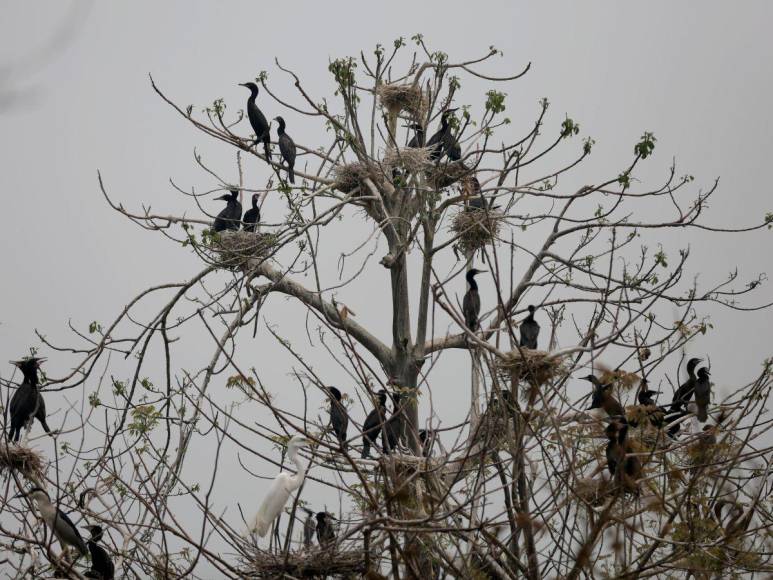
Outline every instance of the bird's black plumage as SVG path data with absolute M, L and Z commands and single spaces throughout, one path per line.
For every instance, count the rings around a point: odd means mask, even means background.
M 387 394 L 383 389 L 377 395 L 376 406 L 367 416 L 363 425 L 363 443 L 362 458 L 369 458 L 371 445 L 376 446 L 378 438 L 382 431 L 385 419 Z
M 278 123 L 278 142 L 280 151 L 282 158 L 287 164 L 288 178 L 290 183 L 294 184 L 294 168 L 296 157 L 296 146 L 293 140 L 285 131 L 286 125 L 284 119 L 280 116 L 275 118 Z
M 441 125 L 439 129 L 429 140 L 426 145 L 430 152 L 430 158 L 434 161 L 439 161 L 444 154 L 454 161 L 461 159 L 461 149 L 458 142 L 453 134 L 453 129 L 449 121 L 453 113 L 457 109 L 448 109 L 441 114 Z
M 407 147 L 413 148 L 417 148 L 424 147 L 425 138 L 425 134 L 423 126 L 419 124 L 413 124 L 408 127 L 414 131 L 414 135 L 408 143 Z
M 466 279 L 469 287 L 463 298 L 462 309 L 466 326 L 473 332 L 478 330 L 479 326 L 479 318 L 481 307 L 481 302 L 477 283 L 475 280 L 475 276 L 486 271 L 473 268 L 466 273 Z
M 316 531 L 315 514 L 312 510 L 302 507 L 301 509 L 306 512 L 307 516 L 304 522 L 303 533 L 303 540 L 304 546 L 308 548 L 312 546 L 314 536 Z
M 540 326 L 533 316 L 536 309 L 534 305 L 529 305 L 528 308 L 529 313 L 520 326 L 520 346 L 526 348 L 534 350 L 538 348 L 538 338 L 540 331 Z
M 258 206 L 259 194 L 254 193 L 251 200 L 252 208 L 246 211 L 243 218 L 243 230 L 250 232 L 255 232 L 261 218 L 260 209 Z
M 405 421 L 402 408 L 402 396 L 398 391 L 390 393 L 393 403 L 392 413 L 386 423 L 382 435 L 382 448 L 385 453 L 389 453 L 398 448 L 400 442 L 404 437 Z
M 697 409 L 696 414 L 698 420 L 702 423 L 706 422 L 708 418 L 708 407 L 710 403 L 711 389 L 711 384 L 709 378 L 710 374 L 707 368 L 703 367 L 698 370 L 694 390 L 695 401 Z
M 222 200 L 227 202 L 226 207 L 219 213 L 215 219 L 213 228 L 215 232 L 220 232 L 228 230 L 239 230 L 242 216 L 242 206 L 238 199 L 239 190 L 230 190 L 230 194 L 225 194 L 215 199 Z
M 657 391 L 653 391 L 649 389 L 647 380 L 643 378 L 640 382 L 640 387 L 639 391 L 637 395 L 637 400 L 640 405 L 652 406 L 656 405 L 655 396 L 661 392 Z
M 247 108 L 248 118 L 256 137 L 255 144 L 262 142 L 266 159 L 270 160 L 271 156 L 270 141 L 270 126 L 266 118 L 257 105 L 256 101 L 259 91 L 258 87 L 253 81 L 239 85 L 249 89 L 251 94 L 247 102 Z
M 694 394 L 695 383 L 697 379 L 695 373 L 695 367 L 703 360 L 698 358 L 691 358 L 686 365 L 688 375 L 688 379 L 681 385 L 674 394 L 671 407 L 671 411 L 675 412 L 684 409 Z
M 16 443 L 21 439 L 21 430 L 25 427 L 35 418 L 40 422 L 46 433 L 50 433 L 50 429 L 47 424 L 45 404 L 42 395 L 39 390 L 38 370 L 44 359 L 32 357 L 19 361 L 12 362 L 22 371 L 23 381 L 12 397 L 9 407 L 10 420 L 9 441 Z
M 347 432 L 349 420 L 345 409 L 342 402 L 342 395 L 339 389 L 335 387 L 327 387 L 327 391 L 330 397 L 330 423 L 337 438 L 341 448 L 344 452 L 347 447 Z
M 320 512 L 316 514 L 317 525 L 316 523 L 316 533 L 318 542 L 320 546 L 328 546 L 335 542 L 335 532 L 333 528 L 332 517 L 325 512 Z
M 625 449 L 625 442 L 627 434 L 627 425 L 622 427 L 616 422 L 612 422 L 607 427 L 605 431 L 608 441 L 606 449 L 607 466 L 610 474 L 613 478 L 617 477 L 618 468 L 623 466 L 626 454 Z
M 91 569 L 83 575 L 87 577 L 103 580 L 113 580 L 115 576 L 115 567 L 108 553 L 99 543 L 102 539 L 103 533 L 101 526 L 95 525 L 83 527 L 89 530 L 91 537 L 86 543 L 91 557 Z
M 593 375 L 589 375 L 581 379 L 591 382 L 593 386 L 591 405 L 588 410 L 600 408 L 604 410 L 610 417 L 625 417 L 625 412 L 622 406 L 612 394 L 612 384 L 603 384 Z

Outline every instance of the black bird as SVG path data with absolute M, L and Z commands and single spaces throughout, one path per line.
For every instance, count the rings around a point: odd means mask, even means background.
M 459 144 L 453 134 L 453 130 L 450 124 L 449 119 L 457 109 L 454 108 L 444 111 L 441 116 L 441 124 L 440 128 L 430 139 L 427 143 L 427 146 L 430 150 L 430 156 L 433 161 L 438 161 L 444 153 L 453 161 L 461 159 L 461 149 Z
M 363 425 L 363 448 L 361 458 L 370 458 L 370 449 L 371 445 L 376 446 L 379 436 L 382 432 L 385 419 L 386 410 L 387 392 L 384 390 L 380 390 L 377 395 L 376 406 L 367 416 Z
M 413 124 L 408 127 L 416 133 L 414 135 L 408 143 L 407 147 L 414 148 L 424 147 L 425 139 L 425 132 L 423 126 L 419 124 Z
M 695 401 L 697 408 L 696 417 L 702 423 L 706 422 L 708 418 L 707 410 L 710 403 L 711 389 L 711 384 L 709 378 L 710 374 L 707 368 L 703 367 L 698 370 L 694 389 Z
M 303 535 L 303 539 L 304 547 L 308 548 L 312 546 L 314 536 L 316 531 L 315 514 L 312 510 L 302 507 L 301 509 L 306 512 L 307 516 L 304 522 Z
M 640 405 L 651 406 L 655 406 L 656 404 L 653 395 L 656 395 L 660 394 L 660 391 L 653 391 L 649 390 L 648 383 L 647 379 L 642 378 L 640 382 L 640 387 L 639 392 L 637 396 L 637 400 Z
M 461 185 L 462 183 L 461 191 L 462 195 L 468 200 L 466 210 L 468 211 L 485 210 L 492 211 L 498 209 L 500 205 L 494 205 L 495 200 L 494 196 L 487 198 L 483 195 L 481 186 L 479 181 L 475 175 L 469 175 L 462 178 Z
M 593 384 L 593 389 L 591 405 L 587 410 L 602 408 L 611 417 L 625 417 L 625 412 L 622 406 L 612 394 L 612 384 L 603 384 L 593 375 L 589 375 L 585 377 L 581 377 L 581 380 L 587 380 Z
M 400 442 L 404 437 L 405 422 L 401 404 L 402 394 L 397 392 L 390 393 L 393 403 L 392 413 L 386 423 L 382 435 L 382 448 L 384 453 L 391 453 L 391 451 L 398 448 Z
M 252 208 L 246 211 L 243 218 L 243 230 L 250 232 L 255 232 L 261 218 L 260 210 L 258 206 L 259 194 L 254 193 L 251 200 Z
M 332 516 L 325 512 L 320 512 L 316 514 L 317 525 L 316 523 L 316 534 L 318 542 L 320 546 L 328 546 L 336 540 L 334 528 L 333 530 Z
M 259 92 L 258 86 L 252 82 L 239 84 L 251 90 L 251 94 L 247 102 L 247 111 L 249 120 L 256 137 L 255 144 L 256 146 L 259 142 L 263 142 L 265 156 L 267 161 L 271 159 L 270 138 L 270 126 L 265 117 L 256 104 L 256 98 Z
M 520 347 L 536 350 L 538 347 L 538 338 L 540 330 L 540 326 L 533 316 L 536 309 L 535 305 L 529 305 L 528 308 L 529 314 L 520 325 Z
M 21 438 L 21 430 L 28 425 L 34 418 L 40 422 L 46 433 L 50 434 L 51 430 L 47 424 L 45 404 L 42 395 L 39 390 L 38 370 L 45 359 L 33 357 L 29 357 L 20 361 L 11 362 L 20 369 L 23 374 L 23 382 L 13 395 L 9 405 L 10 421 L 11 425 L 8 436 L 11 442 L 18 443 Z
M 213 228 L 215 232 L 219 232 L 227 230 L 239 230 L 242 216 L 242 206 L 238 199 L 239 190 L 230 190 L 230 195 L 225 194 L 215 199 L 226 201 L 227 203 L 226 207 L 219 213 L 215 219 Z
M 480 270 L 473 268 L 466 273 L 466 278 L 469 288 L 463 297 L 462 309 L 466 326 L 473 332 L 478 330 L 479 326 L 479 316 L 481 308 L 480 296 L 478 292 L 478 286 L 474 278 L 479 274 L 486 272 L 485 270 Z
M 337 438 L 342 451 L 345 451 L 347 447 L 347 432 L 349 419 L 342 402 L 342 395 L 339 389 L 335 387 L 325 387 L 330 397 L 330 423 Z
M 627 424 L 621 427 L 618 423 L 613 421 L 607 427 L 605 431 L 608 441 L 606 449 L 607 467 L 612 478 L 618 478 L 618 468 L 623 466 L 626 455 L 625 445 L 627 434 Z
M 99 543 L 103 536 L 103 531 L 101 526 L 97 525 L 82 526 L 90 532 L 90 538 L 86 543 L 91 556 L 91 568 L 84 576 L 101 580 L 113 580 L 115 573 L 114 565 L 108 553 Z
M 280 116 L 275 118 L 279 125 L 277 130 L 278 136 L 278 142 L 281 155 L 287 165 L 288 177 L 290 183 L 294 184 L 294 168 L 296 157 L 296 147 L 294 142 L 290 136 L 285 131 L 286 125 L 284 119 Z
M 689 402 L 693 395 L 696 381 L 695 368 L 703 360 L 699 358 L 692 358 L 687 362 L 686 369 L 687 367 L 688 379 L 677 390 L 674 394 L 671 407 L 671 411 L 676 412 L 685 408 L 687 403 Z

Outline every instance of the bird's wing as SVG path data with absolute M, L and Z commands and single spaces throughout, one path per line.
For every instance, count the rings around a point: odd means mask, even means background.
M 254 524 L 254 528 L 257 532 L 259 536 L 264 537 L 268 532 L 273 521 L 279 514 L 284 507 L 290 495 L 288 478 L 290 477 L 282 471 L 274 480 L 268 490 L 257 512 Z
M 24 398 L 24 394 L 28 389 L 28 385 L 24 382 L 20 387 L 16 389 L 12 398 L 9 405 L 9 412 L 13 415 L 21 403 Z
M 282 155 L 284 159 L 294 161 L 296 154 L 296 147 L 293 141 L 290 137 L 285 134 L 279 140 L 279 148 Z
M 79 550 L 84 554 L 87 550 L 86 545 L 76 526 L 70 518 L 63 510 L 57 509 L 57 519 L 61 520 L 64 524 L 74 536 L 77 540 L 77 546 Z

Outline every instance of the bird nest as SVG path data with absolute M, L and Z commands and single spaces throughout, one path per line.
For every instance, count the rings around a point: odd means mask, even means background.
M 469 255 L 489 244 L 493 243 L 499 232 L 504 216 L 500 211 L 491 210 L 466 208 L 455 215 L 450 226 L 451 231 L 458 237 L 457 245 L 464 255 Z
M 566 374 L 566 369 L 562 358 L 553 356 L 549 352 L 520 348 L 507 353 L 505 357 L 498 361 L 498 369 L 503 379 L 518 382 L 522 380 L 533 386 L 544 385 Z
M 430 157 L 430 150 L 426 148 L 402 147 L 404 148 L 392 148 L 387 151 L 384 158 L 384 164 L 396 168 L 401 168 L 411 173 L 416 173 L 427 170 L 432 167 L 432 161 Z
M 334 169 L 335 188 L 345 193 L 351 193 L 359 187 L 361 195 L 366 188 L 364 182 L 365 178 L 371 177 L 370 167 L 366 164 L 361 162 L 353 162 L 348 164 L 338 165 Z
M 592 506 L 597 507 L 605 503 L 610 494 L 610 482 L 601 478 L 585 478 L 576 480 L 573 488 L 573 492 L 576 497 L 586 502 Z
M 27 447 L 19 445 L 10 445 L 0 442 L 0 473 L 15 470 L 27 479 L 33 481 L 42 481 L 45 469 L 45 464 L 40 454 L 36 451 Z
M 379 97 L 382 106 L 390 112 L 390 114 L 397 115 L 402 111 L 406 111 L 416 119 L 420 119 L 426 115 L 428 104 L 427 98 L 419 86 L 411 84 L 381 84 L 376 87 L 376 92 Z
M 431 169 L 428 173 L 428 182 L 437 190 L 448 187 L 459 181 L 464 177 L 470 174 L 470 169 L 461 161 L 454 161 L 452 162 L 439 164 Z
M 276 248 L 278 241 L 276 234 L 268 233 L 229 230 L 218 233 L 209 246 L 219 267 L 235 270 L 240 269 L 246 266 L 253 260 L 262 260 Z
M 256 549 L 244 563 L 243 573 L 246 577 L 261 578 L 306 578 L 317 577 L 358 575 L 366 573 L 366 553 L 362 549 L 340 550 L 325 548 L 314 548 L 305 550 L 289 552 L 288 554 L 274 553 Z

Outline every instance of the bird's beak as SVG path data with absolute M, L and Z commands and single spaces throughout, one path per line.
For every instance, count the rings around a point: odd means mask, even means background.
M 238 86 L 240 86 L 247 87 L 246 83 L 239 83 Z
M 26 492 L 22 492 L 12 497 L 11 499 L 23 498 L 26 497 Z
M 478 273 L 486 273 L 489 271 L 487 270 L 479 270 Z
M 458 108 L 450 108 L 452 109 L 447 109 L 448 114 L 449 113 L 452 113 L 458 110 Z

